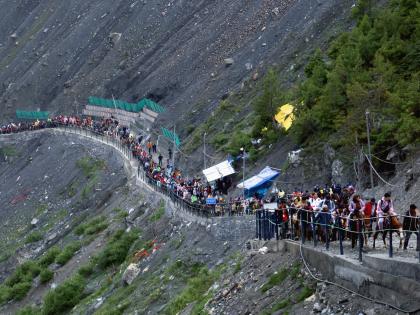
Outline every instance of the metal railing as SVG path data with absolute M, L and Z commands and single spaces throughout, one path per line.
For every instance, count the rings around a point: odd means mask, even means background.
M 287 210 L 288 216 L 288 220 L 284 221 L 281 213 L 271 210 L 260 209 L 256 211 L 256 238 L 261 240 L 280 239 L 288 239 L 301 242 L 303 245 L 311 239 L 315 248 L 319 242 L 323 242 L 326 250 L 330 250 L 331 242 L 338 242 L 340 255 L 344 255 L 344 246 L 343 242 L 347 239 L 352 240 L 352 249 L 357 245 L 359 262 L 363 260 L 364 246 L 368 239 L 371 235 L 376 239 L 382 232 L 383 240 L 386 241 L 383 233 L 388 236 L 389 243 L 388 250 L 388 254 L 391 259 L 394 255 L 393 233 L 403 233 L 405 237 L 412 234 L 417 234 L 417 242 L 418 260 L 420 264 L 420 224 L 416 224 L 417 231 L 409 230 L 403 230 L 403 227 L 397 229 L 392 226 L 392 217 L 403 219 L 420 220 L 419 217 L 401 215 L 387 216 L 383 217 L 384 221 L 382 229 L 373 229 L 373 222 L 374 218 L 351 218 L 348 216 L 333 216 L 328 212 L 320 212 L 299 208 L 289 207 Z M 370 221 L 370 228 L 366 225 L 366 221 Z M 322 223 L 321 221 L 320 216 L 325 216 Z M 403 236 L 399 242 L 405 241 Z M 404 242 L 400 245 L 406 245 Z

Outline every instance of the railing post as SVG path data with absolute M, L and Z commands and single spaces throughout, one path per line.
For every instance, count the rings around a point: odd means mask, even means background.
M 258 212 L 257 210 L 255 214 L 256 224 L 256 238 L 258 238 L 258 220 L 259 222 L 258 216 Z
M 361 223 L 361 219 L 358 219 L 358 223 L 357 230 L 358 234 L 359 250 L 359 260 L 361 263 L 362 259 L 362 253 L 363 243 L 362 232 Z
M 341 223 L 341 216 L 338 216 L 338 227 L 339 243 L 340 251 L 340 255 L 344 255 L 343 244 L 343 231 Z
M 418 225 L 417 236 L 417 246 L 416 250 L 418 251 L 418 259 L 420 264 L 420 224 Z M 417 219 L 417 216 L 415 219 L 416 219 L 416 221 L 420 219 Z
M 294 208 L 289 208 L 289 221 L 290 237 L 293 241 L 294 239 L 294 234 L 293 217 L 294 213 L 293 213 Z
M 317 237 L 316 230 L 315 215 L 312 211 L 311 213 L 312 221 L 312 227 L 313 237 L 314 247 L 318 246 L 317 245 Z
M 279 219 L 275 212 L 274 211 L 275 223 L 276 223 L 275 226 L 275 230 L 276 240 L 279 240 Z
M 301 234 L 301 243 L 303 244 L 305 243 L 306 233 L 306 227 L 307 223 L 305 223 L 302 217 L 302 215 L 300 215 Z M 304 211 L 304 209 L 300 209 L 300 211 Z
M 388 223 L 389 239 L 390 244 L 389 245 L 389 257 L 392 258 L 393 256 L 393 249 L 392 236 L 393 232 L 391 224 L 391 219 L 392 218 L 388 217 L 389 219 Z
M 326 236 L 325 234 L 326 240 L 326 249 L 328 252 L 329 248 L 329 244 L 330 246 L 329 239 L 329 226 L 327 223 L 325 230 Z

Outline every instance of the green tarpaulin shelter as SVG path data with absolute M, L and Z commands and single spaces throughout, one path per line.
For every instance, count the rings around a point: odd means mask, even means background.
M 121 100 L 105 99 L 92 96 L 88 98 L 88 103 L 91 105 L 98 106 L 106 108 L 115 108 L 123 110 L 130 112 L 135 112 L 137 113 L 143 110 L 144 107 L 157 113 L 161 113 L 164 112 L 164 108 L 160 105 L 156 103 L 149 99 L 143 99 L 137 103 L 129 103 Z
M 181 142 L 177 134 L 175 134 L 171 131 L 163 127 L 161 127 L 161 128 L 163 135 L 171 141 L 175 141 L 176 146 L 180 148 Z
M 94 97 L 92 97 L 92 96 L 88 98 L 88 103 L 91 105 L 107 108 L 115 108 L 129 112 L 135 112 L 137 113 L 143 110 L 143 106 L 139 104 L 125 102 L 120 100 L 106 99 Z
M 138 104 L 142 106 L 142 108 L 145 107 L 157 113 L 161 113 L 164 112 L 165 109 L 160 105 L 156 103 L 149 99 L 145 98 L 146 99 L 142 99 Z
M 35 120 L 47 120 L 49 116 L 49 112 L 43 111 L 30 111 L 16 110 L 16 116 L 18 119 Z

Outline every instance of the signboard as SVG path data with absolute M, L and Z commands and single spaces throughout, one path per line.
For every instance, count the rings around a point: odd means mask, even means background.
M 215 205 L 217 202 L 216 198 L 207 198 L 206 200 L 206 204 L 209 205 Z
M 273 210 L 277 209 L 277 203 L 266 203 L 264 204 L 263 205 L 264 209 L 269 210 Z

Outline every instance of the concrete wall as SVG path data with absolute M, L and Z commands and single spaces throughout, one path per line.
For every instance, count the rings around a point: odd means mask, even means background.
M 389 303 L 411 312 L 420 310 L 420 282 L 418 281 L 420 276 L 420 263 L 417 263 L 391 259 L 381 256 L 376 257 L 365 255 L 362 263 L 352 259 L 326 252 L 322 252 L 308 246 L 302 246 L 298 243 L 290 241 L 278 241 L 285 243 L 284 250 L 292 253 L 298 257 L 303 257 L 309 266 L 321 272 L 325 279 L 337 283 L 361 294 L 382 302 Z

